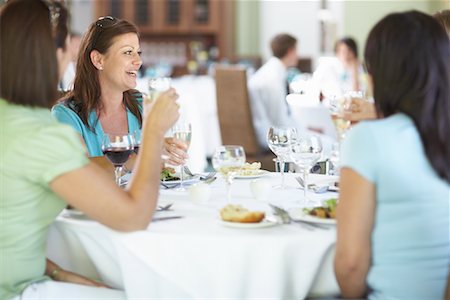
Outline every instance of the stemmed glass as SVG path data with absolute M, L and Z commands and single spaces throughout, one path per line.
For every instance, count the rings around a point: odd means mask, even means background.
M 236 174 L 238 170 L 242 168 L 245 163 L 246 159 L 244 150 L 242 146 L 227 145 L 216 148 L 215 152 L 212 158 L 212 163 L 215 170 L 221 173 L 224 177 L 226 182 L 227 194 L 227 200 L 229 204 L 231 201 L 231 185 Z
M 322 145 L 321 141 L 319 137 L 314 135 L 309 135 L 307 136 L 301 136 L 296 139 L 291 143 L 290 150 L 290 157 L 292 161 L 302 169 L 303 173 L 303 181 L 304 197 L 307 201 L 307 196 L 308 182 L 307 178 L 309 171 L 314 164 L 320 159 L 322 151 Z
M 149 81 L 149 101 L 153 101 L 158 98 L 160 94 L 170 89 L 171 85 L 171 78 L 167 77 L 158 77 L 156 78 L 150 78 Z
M 271 127 L 268 133 L 267 140 L 269 147 L 273 153 L 277 156 L 277 158 L 280 163 L 281 180 L 281 184 L 273 187 L 283 189 L 285 188 L 284 172 L 286 160 L 289 158 L 290 146 L 292 140 L 296 137 L 297 133 L 295 128 L 287 127 Z
M 141 142 L 141 130 L 137 129 L 132 135 L 133 149 L 136 155 L 138 154 Z
M 175 124 L 172 129 L 173 137 L 186 143 L 187 147 L 189 148 L 191 140 L 192 130 L 191 125 L 192 124 L 188 123 L 178 122 L 180 123 Z M 185 189 L 183 185 L 184 177 L 184 167 L 185 165 L 183 164 L 180 169 L 181 169 L 180 186 L 176 189 L 180 191 L 185 191 Z
M 133 139 L 131 135 L 121 135 L 105 134 L 102 141 L 102 151 L 109 161 L 114 165 L 115 169 L 115 178 L 116 184 L 120 186 L 121 181 L 120 178 L 123 170 L 123 166 L 129 158 L 134 149 Z

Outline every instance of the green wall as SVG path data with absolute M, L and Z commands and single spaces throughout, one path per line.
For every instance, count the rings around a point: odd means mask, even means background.
M 450 8 L 450 0 L 440 1 L 418 0 L 414 1 L 406 0 L 385 0 L 371 1 L 361 0 L 359 1 L 345 1 L 344 6 L 344 35 L 348 35 L 353 37 L 357 40 L 360 50 L 360 57 L 362 54 L 366 39 L 371 28 L 383 17 L 389 13 L 410 10 L 414 9 L 417 10 L 432 14 L 439 10 Z
M 261 51 L 259 48 L 260 44 L 260 16 L 259 1 L 255 0 L 237 0 L 235 5 L 236 11 L 236 28 L 235 26 L 236 34 L 236 55 L 260 55 Z

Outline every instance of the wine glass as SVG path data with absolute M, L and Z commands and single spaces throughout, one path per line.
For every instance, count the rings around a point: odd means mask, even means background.
M 105 134 L 102 141 L 102 151 L 109 161 L 114 165 L 115 169 L 115 178 L 116 184 L 120 186 L 120 179 L 123 167 L 126 162 L 134 150 L 133 140 L 131 135 L 123 135 Z
M 192 132 L 191 123 L 186 123 L 180 122 L 176 124 L 175 124 L 172 129 L 173 137 L 186 143 L 187 147 L 191 146 L 190 145 Z M 183 164 L 180 169 L 181 176 L 180 179 L 180 184 L 179 188 L 176 189 L 180 191 L 185 191 L 185 189 L 183 185 L 184 177 L 184 168 L 185 164 Z
M 134 131 L 131 137 L 132 137 L 133 146 L 133 151 L 134 151 L 136 155 L 138 154 L 141 142 L 141 131 L 140 129 L 136 129 L 138 130 Z
M 309 171 L 314 164 L 320 159 L 322 151 L 322 145 L 321 141 L 319 137 L 314 135 L 308 135 L 306 136 L 301 136 L 296 139 L 292 141 L 290 148 L 290 157 L 292 161 L 302 169 L 303 173 L 303 180 L 304 198 L 308 200 L 307 195 L 308 183 L 307 178 Z
M 161 93 L 162 93 L 170 89 L 171 85 L 171 78 L 169 77 L 158 77 L 156 78 L 150 78 L 149 81 L 149 97 L 149 101 L 153 101 L 157 99 Z
M 226 182 L 227 194 L 227 200 L 229 204 L 231 201 L 231 185 L 233 181 L 234 177 L 239 169 L 245 164 L 246 158 L 244 150 L 242 146 L 227 145 L 216 148 L 215 152 L 212 158 L 212 163 L 215 170 L 221 173 L 224 177 Z
M 273 187 L 283 189 L 285 188 L 284 180 L 284 176 L 285 162 L 289 159 L 290 146 L 292 139 L 296 137 L 297 133 L 295 128 L 287 127 L 274 127 L 276 126 L 270 128 L 267 137 L 268 145 L 271 150 L 277 157 L 280 164 L 281 180 L 281 184 Z

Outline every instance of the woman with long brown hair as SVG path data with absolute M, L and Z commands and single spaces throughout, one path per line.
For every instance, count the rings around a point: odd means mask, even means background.
M 124 293 L 110 289 L 99 283 L 62 269 L 46 258 L 46 243 L 49 226 L 68 203 L 86 213 L 89 217 L 117 230 L 128 231 L 147 228 L 154 212 L 158 196 L 161 155 L 165 132 L 175 123 L 178 117 L 177 95 L 173 89 L 164 93 L 142 119 L 142 139 L 141 150 L 137 158 L 133 177 L 126 190 L 117 187 L 107 172 L 88 160 L 85 148 L 80 141 L 79 136 L 73 129 L 55 120 L 49 110 L 57 96 L 57 84 L 70 58 L 67 48 L 67 11 L 60 3 L 47 0 L 10 0 L 0 9 L 0 79 L 0 186 L 0 299 L 125 299 Z
M 448 37 L 443 29 L 431 16 L 415 11 L 390 14 L 377 23 L 370 33 L 365 47 L 365 58 L 373 91 L 378 120 L 362 122 L 354 127 L 344 141 L 342 148 L 340 190 L 337 218 L 337 239 L 335 263 L 335 273 L 344 298 L 392 299 L 443 299 L 450 265 L 449 207 L 450 203 L 450 141 L 448 131 L 450 127 L 450 45 Z
M 54 116 L 62 122 L 71 125 L 76 131 L 80 133 L 88 149 L 89 156 L 102 165 L 110 165 L 103 156 L 101 146 L 104 135 L 108 134 L 119 135 L 132 134 L 140 129 L 142 125 L 142 95 L 135 88 L 138 71 L 142 64 L 138 32 L 136 27 L 127 21 L 107 16 L 99 19 L 90 26 L 81 43 L 73 89 L 62 102 L 54 107 L 52 111 Z M 165 149 L 169 157 L 169 163 L 177 165 L 183 163 L 187 156 L 185 143 L 168 137 L 165 141 Z M 132 165 L 134 159 L 129 161 Z

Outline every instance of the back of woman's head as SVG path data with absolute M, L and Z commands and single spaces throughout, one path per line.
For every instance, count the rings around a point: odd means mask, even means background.
M 64 48 L 68 30 L 67 25 L 67 11 L 60 3 L 48 1 L 34 0 L 9 0 L 2 8 L 0 14 L 0 42 L 1 46 L 0 57 L 0 75 L 1 79 L 0 90 L 0 96 L 9 102 L 24 105 L 43 107 L 50 107 L 56 99 L 57 95 L 56 89 L 59 78 L 56 54 L 56 48 Z
M 428 158 L 433 167 L 440 176 L 450 182 L 450 139 L 448 139 L 448 131 L 450 127 L 450 45 L 448 37 L 439 23 L 430 16 L 416 11 L 390 14 L 381 20 L 370 32 L 365 49 L 365 58 L 368 70 L 373 80 L 375 104 L 378 114 L 386 117 L 399 112 L 404 113 L 412 118 L 418 130 Z
M 67 99 L 71 102 L 73 102 L 77 112 L 85 125 L 92 129 L 88 123 L 89 111 L 100 108 L 100 102 L 101 90 L 97 68 L 93 64 L 91 60 L 91 51 L 97 51 L 102 54 L 106 54 L 118 36 L 129 33 L 133 33 L 138 34 L 136 26 L 127 21 L 108 16 L 100 18 L 95 22 L 91 24 L 87 32 L 83 37 L 80 47 L 77 63 L 73 92 L 68 95 Z M 125 95 L 127 107 L 133 106 L 131 96 L 126 93 Z M 131 108 L 133 114 L 138 114 L 136 106 Z M 139 114 L 138 119 L 141 120 Z

